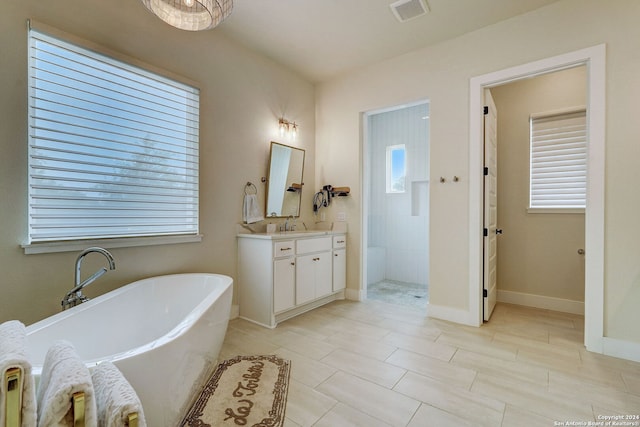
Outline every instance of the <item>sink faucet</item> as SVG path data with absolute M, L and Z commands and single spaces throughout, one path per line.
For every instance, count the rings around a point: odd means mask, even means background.
M 293 231 L 295 228 L 295 218 L 293 215 L 289 215 L 286 220 L 285 223 L 285 231 Z M 293 222 L 293 224 L 289 223 L 290 218 Z
M 98 247 L 91 247 L 81 252 L 77 258 L 75 264 L 75 284 L 73 289 L 67 293 L 61 303 L 63 310 L 89 300 L 89 298 L 82 294 L 82 289 L 86 286 L 93 282 L 106 273 L 107 269 L 103 267 L 88 278 L 81 282 L 81 268 L 82 262 L 87 255 L 91 253 L 99 253 L 106 257 L 109 265 L 109 270 L 115 270 L 115 262 L 113 256 L 105 249 Z

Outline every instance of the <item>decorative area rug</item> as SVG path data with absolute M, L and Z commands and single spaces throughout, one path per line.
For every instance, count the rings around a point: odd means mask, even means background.
M 234 426 L 261 427 L 281 427 L 284 422 L 290 370 L 290 362 L 272 355 L 266 356 L 239 356 L 222 362 L 208 381 L 200 395 L 182 422 L 181 427 L 211 427 Z

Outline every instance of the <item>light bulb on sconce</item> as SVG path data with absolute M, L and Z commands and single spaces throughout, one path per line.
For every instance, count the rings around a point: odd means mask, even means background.
M 293 139 L 295 139 L 297 135 L 298 129 L 298 125 L 294 122 L 290 122 L 283 118 L 279 118 L 279 128 L 280 134 L 283 138 L 286 135 Z

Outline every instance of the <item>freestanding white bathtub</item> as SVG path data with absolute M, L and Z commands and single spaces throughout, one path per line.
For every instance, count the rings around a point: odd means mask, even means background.
M 216 364 L 226 331 L 230 314 L 233 281 L 231 277 L 215 274 L 177 274 L 149 278 L 134 282 L 38 322 L 27 327 L 28 353 L 34 367 L 34 375 L 39 375 L 47 350 L 55 340 L 64 339 L 73 343 L 79 355 L 90 368 L 102 361 L 109 360 L 117 366 L 135 389 L 142 402 L 148 427 L 173 427 L 179 424 L 195 394 L 199 391 Z

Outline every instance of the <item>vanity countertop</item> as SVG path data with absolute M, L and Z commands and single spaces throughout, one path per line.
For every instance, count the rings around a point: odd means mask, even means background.
M 345 231 L 327 230 L 307 230 L 299 231 L 294 231 L 281 232 L 269 233 L 240 233 L 236 236 L 239 238 L 246 238 L 259 239 L 272 240 L 295 239 L 300 238 L 321 236 L 325 235 L 327 236 L 345 234 Z

